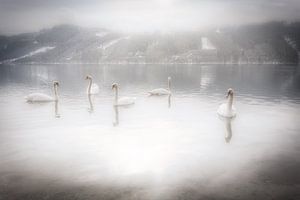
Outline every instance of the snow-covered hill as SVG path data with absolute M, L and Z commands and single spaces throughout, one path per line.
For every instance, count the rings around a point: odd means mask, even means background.
M 278 22 L 265 24 L 238 27 L 220 28 L 214 30 L 203 32 L 159 33 L 129 34 L 120 33 L 104 29 L 91 29 L 78 27 L 70 25 L 64 25 L 58 26 L 35 33 L 30 33 L 7 37 L 8 36 L 0 36 L 0 63 L 297 63 L 298 59 L 299 41 L 300 27 L 299 23 L 287 24 Z

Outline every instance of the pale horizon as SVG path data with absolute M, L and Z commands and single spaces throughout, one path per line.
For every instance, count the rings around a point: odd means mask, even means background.
M 177 0 L 147 1 L 128 0 L 124 1 L 117 0 L 111 1 L 99 1 L 89 0 L 84 2 L 67 0 L 59 1 L 47 1 L 29 0 L 25 1 L 15 0 L 0 0 L 0 34 L 5 35 L 13 35 L 21 33 L 34 32 L 47 28 L 63 24 L 70 24 L 83 27 L 100 28 L 125 32 L 151 32 L 160 31 L 164 32 L 183 31 L 192 31 L 196 30 L 222 26 L 233 26 L 246 24 L 261 23 L 275 21 L 281 21 L 292 22 L 300 20 L 300 4 L 297 0 L 279 1 L 272 1 L 268 0 L 260 1 L 234 1 L 236 0 L 224 1 L 217 0 L 209 1 L 205 0 L 201 1 L 188 0 L 188 1 Z

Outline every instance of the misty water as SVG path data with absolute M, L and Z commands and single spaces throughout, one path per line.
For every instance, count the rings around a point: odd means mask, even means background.
M 86 199 L 98 196 L 110 199 L 178 199 L 214 196 L 233 199 L 246 195 L 250 198 L 260 197 L 265 199 L 288 192 L 293 195 L 299 190 L 300 142 L 299 138 L 300 128 L 300 70 L 298 66 L 286 65 L 105 65 L 1 65 L 0 70 L 0 173 L 1 196 L 6 195 L 25 198 L 56 195 L 63 196 L 67 199 L 79 198 Z M 53 95 L 52 84 L 54 80 L 59 81 L 59 103 L 27 103 L 23 97 L 30 93 L 41 92 Z M 225 95 L 229 86 L 234 89 L 234 104 L 237 110 L 237 116 L 231 120 L 220 118 L 217 114 L 218 106 L 226 101 Z M 129 107 L 114 109 L 113 105 L 114 93 L 110 85 L 115 82 L 119 84 L 119 96 L 137 97 L 136 104 Z M 155 88 L 167 87 L 167 76 L 172 78 L 171 86 L 172 96 L 148 97 L 147 91 Z M 88 82 L 84 79 L 88 74 L 93 76 L 93 81 L 99 85 L 100 93 L 90 98 L 85 94 Z

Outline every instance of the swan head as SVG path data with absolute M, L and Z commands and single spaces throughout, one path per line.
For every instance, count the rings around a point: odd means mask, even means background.
M 85 79 L 86 80 L 91 80 L 92 78 L 92 76 L 91 75 L 87 75 Z
M 58 81 L 54 81 L 53 84 L 56 88 L 57 87 L 59 86 L 59 82 Z
M 233 96 L 234 92 L 235 91 L 231 88 L 229 88 L 227 92 L 226 98 L 230 97 L 228 96 Z
M 171 77 L 168 77 L 168 81 L 171 81 Z
M 117 89 L 118 88 L 118 84 L 117 83 L 113 83 L 112 85 L 112 89 Z

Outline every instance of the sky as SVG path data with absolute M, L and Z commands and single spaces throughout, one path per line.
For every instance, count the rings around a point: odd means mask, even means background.
M 61 24 L 72 24 L 87 27 L 97 27 L 128 32 L 169 31 L 186 31 L 228 25 L 236 25 L 252 23 L 258 23 L 270 21 L 300 21 L 300 0 L 0 0 L 0 34 L 10 35 L 27 32 L 31 32 Z

